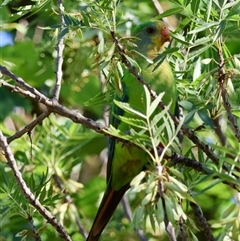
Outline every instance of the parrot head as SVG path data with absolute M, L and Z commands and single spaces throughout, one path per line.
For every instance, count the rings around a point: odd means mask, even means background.
M 146 56 L 152 59 L 156 57 L 165 42 L 170 41 L 170 31 L 167 25 L 163 22 L 159 20 L 154 20 L 156 21 L 149 21 L 139 25 L 134 31 L 134 36 L 136 36 L 137 37 L 136 44 L 137 45 L 136 50 Z

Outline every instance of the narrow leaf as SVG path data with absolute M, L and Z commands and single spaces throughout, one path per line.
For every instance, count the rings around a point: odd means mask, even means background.
M 175 7 L 177 8 L 172 8 L 168 10 L 165 11 L 154 18 L 154 20 L 161 19 L 165 17 L 166 17 L 179 13 L 183 11 L 183 7 Z
M 214 26 L 216 26 L 220 23 L 218 22 L 212 22 L 210 23 L 201 23 L 201 26 L 192 30 L 188 32 L 188 34 L 192 34 L 200 32 L 210 28 Z
M 131 114 L 136 115 L 144 119 L 147 117 L 142 113 L 132 108 L 128 103 L 122 102 L 115 100 L 114 101 L 114 102 L 118 107 L 127 112 Z
M 157 97 L 151 104 L 149 109 L 147 110 L 147 114 L 146 114 L 149 119 L 150 117 L 157 108 L 159 108 L 158 106 L 161 101 L 163 96 L 165 93 L 165 92 L 161 93 L 157 96 Z

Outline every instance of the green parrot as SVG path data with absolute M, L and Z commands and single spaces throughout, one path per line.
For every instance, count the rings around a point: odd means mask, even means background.
M 107 175 L 107 187 L 95 219 L 87 239 L 87 241 L 98 241 L 103 230 L 107 224 L 121 199 L 126 191 L 129 189 L 131 180 L 141 172 L 150 161 L 150 157 L 145 151 L 140 148 L 130 144 L 124 144 L 113 139 L 109 139 Z M 136 51 L 149 58 L 150 59 L 154 59 L 163 48 L 163 44 L 170 40 L 170 32 L 166 24 L 159 20 L 154 21 L 149 21 L 138 26 L 134 31 L 134 35 L 136 38 Z M 163 62 L 154 72 L 154 63 L 150 68 L 148 62 L 141 58 L 141 61 L 146 63 L 138 63 L 142 70 L 141 74 L 146 82 L 150 85 L 152 89 L 158 93 L 165 92 L 162 102 L 167 105 L 171 103 L 170 110 L 174 114 L 177 99 L 176 86 L 174 77 L 168 62 Z M 137 79 L 128 72 L 124 76 L 122 79 L 123 93 L 120 101 L 129 103 L 133 108 L 143 113 L 146 113 L 146 104 L 144 88 L 138 81 Z M 116 116 L 119 115 L 131 118 L 132 115 L 121 110 L 114 104 L 112 111 L 115 115 L 110 116 L 110 124 L 122 131 L 126 133 L 130 129 L 128 124 L 120 121 Z

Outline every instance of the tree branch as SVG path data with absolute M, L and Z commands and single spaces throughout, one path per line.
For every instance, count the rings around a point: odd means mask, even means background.
M 13 135 L 7 138 L 7 140 L 8 144 L 9 144 L 14 140 L 19 138 L 25 134 L 26 133 L 28 133 L 32 131 L 34 127 L 41 123 L 43 120 L 49 116 L 51 112 L 48 110 L 45 111 L 34 120 L 30 123 L 27 125 L 22 129 L 18 131 Z
M 228 119 L 230 123 L 232 126 L 232 128 L 235 133 L 235 135 L 239 142 L 240 142 L 240 130 L 238 126 L 235 118 L 232 113 L 231 108 L 231 106 L 228 100 L 227 92 L 225 88 L 226 80 L 227 78 L 224 67 L 225 66 L 223 54 L 222 49 L 222 42 L 220 38 L 219 43 L 218 50 L 219 58 L 219 62 L 218 67 L 219 67 L 218 71 L 219 73 L 218 77 L 218 81 L 220 88 L 221 94 L 223 101 L 223 105 L 228 115 Z
M 47 107 L 50 112 L 53 112 L 70 119 L 74 122 L 76 123 L 80 123 L 84 126 L 97 132 L 106 135 L 106 134 L 103 129 L 108 129 L 102 123 L 96 122 L 91 119 L 86 117 L 82 115 L 76 110 L 71 110 L 64 106 L 60 104 L 59 103 L 55 98 L 51 100 L 44 95 L 39 92 L 33 87 L 27 84 L 23 79 L 16 76 L 10 71 L 5 67 L 0 65 L 0 72 L 4 75 L 9 77 L 16 82 L 17 86 L 14 86 L 7 83 L 4 80 L 0 80 L 3 86 L 5 86 L 11 90 L 15 92 L 19 93 L 27 97 L 39 102 L 43 104 Z
M 33 232 L 34 239 L 37 241 L 41 241 L 41 238 L 38 232 L 37 231 L 35 226 L 34 223 L 32 216 L 28 215 L 28 220 L 30 224 L 32 232 Z
M 16 161 L 12 152 L 7 142 L 7 138 L 3 135 L 1 131 L 0 132 L 0 146 L 7 160 L 9 166 L 12 170 L 20 188 L 22 192 L 25 197 L 31 204 L 31 205 L 35 207 L 38 211 L 47 221 L 49 223 L 54 227 L 59 234 L 62 239 L 66 241 L 71 241 L 70 237 L 60 222 L 43 206 L 42 205 L 36 197 L 31 191 L 26 184 L 22 177 L 22 175 L 17 166 Z
M 196 204 L 192 202 L 190 202 L 190 206 L 191 206 L 194 212 L 194 214 L 198 221 L 202 230 L 204 231 L 204 233 L 207 238 L 207 240 L 205 241 L 216 241 L 211 231 L 210 227 L 199 206 Z

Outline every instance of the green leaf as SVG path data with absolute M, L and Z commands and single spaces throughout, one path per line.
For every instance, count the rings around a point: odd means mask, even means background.
M 141 182 L 142 182 L 146 175 L 146 172 L 143 171 L 141 172 L 134 178 L 133 179 L 130 184 L 132 186 L 139 186 Z
M 207 111 L 205 110 L 207 109 L 201 109 L 197 111 L 198 115 L 203 122 L 213 128 L 215 126 L 213 121 L 212 120 L 209 116 Z
M 162 200 L 160 197 L 157 202 L 157 206 L 156 215 L 157 220 L 160 224 L 164 219 L 164 212 L 163 207 Z
M 238 116 L 236 117 L 240 117 L 240 110 L 238 109 L 233 110 L 235 109 L 232 110 L 233 115 Z
M 193 0 L 195 1 L 191 1 L 191 8 L 194 16 L 199 10 L 199 6 L 201 1 L 199 0 Z
M 117 118 L 118 118 L 125 123 L 130 125 L 130 126 L 139 128 L 143 130 L 148 130 L 147 125 L 143 120 L 139 119 L 130 118 L 123 116 L 117 116 Z
M 133 216 L 132 223 L 135 228 L 139 228 L 141 226 L 139 226 L 142 221 L 142 216 L 143 218 L 144 214 L 145 211 L 143 206 L 139 206 L 134 212 Z
M 100 42 L 99 42 L 97 50 L 99 54 L 102 54 L 104 51 L 105 47 L 105 43 L 104 38 L 101 38 Z
M 114 42 L 111 47 L 109 49 L 107 53 L 107 57 L 106 57 L 105 61 L 110 61 L 111 60 L 113 55 L 115 52 L 115 46 L 116 46 Z
M 81 21 L 80 21 L 74 17 L 66 13 L 63 14 L 65 24 L 68 26 L 80 27 L 81 25 Z
M 164 195 L 165 205 L 167 216 L 167 217 L 171 223 L 175 223 L 175 220 L 172 206 L 173 206 L 172 200 L 165 194 Z
M 132 66 L 138 69 L 140 69 L 140 68 L 138 64 L 135 60 L 131 58 L 127 55 L 124 55 L 128 61 L 129 61 Z
M 152 72 L 154 72 L 165 60 L 167 55 L 170 54 L 175 53 L 180 50 L 179 49 L 178 47 L 174 47 L 172 48 L 168 48 L 157 56 L 157 57 L 153 59 L 154 63 L 156 63 Z
M 238 1 L 237 1 L 233 2 L 233 3 L 237 4 L 231 8 L 227 16 L 226 15 L 226 19 L 231 18 L 233 15 L 238 14 L 239 16 L 240 12 L 240 2 Z
M 184 0 L 183 5 L 184 3 L 185 8 L 186 7 L 190 4 L 191 0 Z
M 188 34 L 195 34 L 201 32 L 214 26 L 220 25 L 219 24 L 219 22 L 213 22 L 209 23 L 203 22 L 202 24 L 201 22 L 201 27 L 195 28 L 195 29 L 188 32 Z
M 152 199 L 152 193 L 148 193 L 150 194 L 147 194 L 144 198 L 141 203 L 142 206 L 143 204 L 143 206 L 149 203 Z
M 194 110 L 191 111 L 185 116 L 184 121 L 184 125 L 186 125 L 192 121 L 196 112 L 195 108 Z
M 183 36 L 177 33 L 173 33 L 171 34 L 172 38 L 173 38 L 177 40 L 177 42 L 179 42 L 187 46 L 191 45 L 190 44 L 188 40 Z
M 58 39 L 63 38 L 68 32 L 69 34 L 69 29 L 70 28 L 66 27 L 62 29 L 58 36 Z
M 211 49 L 212 44 L 207 44 L 209 45 L 206 45 L 200 48 L 195 51 L 191 52 L 188 56 L 188 58 L 189 60 L 195 58 L 195 57 L 199 57 L 200 54 L 204 53 L 208 50 L 209 50 L 210 47 Z
M 121 101 L 114 100 L 114 102 L 118 107 L 127 112 L 131 114 L 136 115 L 144 119 L 147 117 L 142 113 L 138 111 L 131 107 L 128 103 L 124 102 L 119 102 Z
M 148 112 L 149 112 L 151 101 L 151 96 L 149 91 L 147 87 L 144 85 L 144 88 L 146 100 L 146 117 L 149 118 Z
M 107 93 L 103 92 L 100 92 L 89 100 L 84 103 L 85 106 L 103 106 L 109 104 L 113 99 L 115 91 L 113 90 L 112 90 Z
M 221 217 L 222 219 L 226 219 L 229 215 L 231 215 L 236 208 L 236 204 L 234 203 L 228 207 L 222 214 Z
M 189 101 L 185 100 L 181 100 L 179 103 L 180 106 L 188 110 L 194 109 L 193 108 L 193 104 Z
M 172 8 L 167 10 L 160 14 L 153 18 L 155 19 L 152 20 L 156 20 L 164 18 L 175 14 L 179 13 L 183 11 L 183 7 L 174 7 L 176 8 Z
M 226 20 L 222 20 L 219 25 L 215 34 L 214 39 L 213 37 L 213 42 L 214 42 L 221 36 L 225 29 L 226 25 Z
M 149 108 L 148 110 L 147 108 L 147 118 L 151 118 L 150 117 L 154 112 L 157 108 L 161 111 L 160 107 L 158 106 L 161 101 L 163 96 L 164 96 L 165 92 L 161 93 L 157 96 L 157 97 L 151 104 Z
M 4 0 L 2 4 L 1 3 L 0 7 L 5 6 L 9 3 L 13 1 L 14 0 Z
M 228 158 L 226 157 L 223 159 L 225 163 L 229 163 L 231 166 L 232 167 L 236 166 L 236 167 L 240 168 L 240 163 L 238 161 L 238 157 L 237 157 L 234 159 Z
M 210 36 L 206 36 L 208 37 L 204 37 L 196 39 L 191 45 L 191 47 L 195 47 L 201 45 L 203 45 L 213 40 L 212 39 Z

